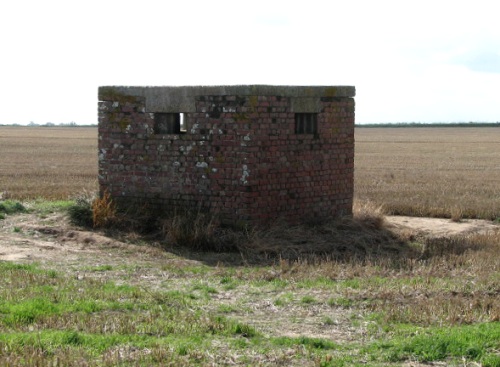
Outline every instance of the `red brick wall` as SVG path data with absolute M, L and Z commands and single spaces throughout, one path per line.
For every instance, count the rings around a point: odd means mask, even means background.
M 145 98 L 118 94 L 100 96 L 99 109 L 99 181 L 102 192 L 106 190 L 117 200 L 123 202 L 146 202 L 166 210 L 177 208 L 199 208 L 213 212 L 226 222 L 264 224 L 281 217 L 292 223 L 352 214 L 354 151 L 354 99 L 349 97 L 320 97 L 317 134 L 295 134 L 295 118 L 290 97 L 276 96 L 201 95 L 194 97 L 195 112 L 185 113 L 190 126 L 185 134 L 154 134 L 154 115 L 146 110 Z

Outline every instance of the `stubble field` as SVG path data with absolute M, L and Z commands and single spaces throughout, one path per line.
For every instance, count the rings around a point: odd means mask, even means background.
M 470 127 L 454 128 L 360 128 L 356 130 L 355 183 L 355 197 L 362 202 L 368 200 L 382 206 L 387 213 L 402 215 L 462 218 L 460 217 L 494 219 L 500 216 L 500 128 L 494 127 L 474 128 Z
M 37 198 L 54 199 L 67 199 L 85 190 L 95 191 L 97 187 L 97 128 L 83 128 L 75 127 L 71 128 L 43 127 L 0 127 L 0 193 L 5 192 L 7 196 L 17 199 L 33 199 Z
M 411 128 L 356 129 L 355 218 L 311 227 L 279 227 L 240 234 L 245 243 L 234 253 L 197 252 L 178 245 L 174 236 L 158 237 L 138 233 L 77 227 L 69 222 L 66 210 L 72 196 L 95 190 L 97 130 L 84 128 L 49 129 L 0 128 L 0 192 L 11 199 L 0 202 L 0 365 L 75 366 L 234 366 L 465 366 L 500 367 L 500 225 L 500 190 L 500 130 L 496 128 Z M 377 210 L 380 206 L 384 212 L 449 217 L 441 224 L 454 223 L 462 232 L 427 231 L 404 224 L 409 218 L 395 225 Z M 462 217 L 488 218 L 486 225 L 472 229 Z M 320 253 L 310 254 L 297 252 L 297 247 L 321 247 Z

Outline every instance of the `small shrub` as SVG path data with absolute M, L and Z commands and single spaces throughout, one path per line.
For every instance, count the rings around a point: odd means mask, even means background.
M 71 222 L 76 225 L 86 227 L 92 227 L 93 223 L 92 203 L 96 196 L 85 191 L 78 195 L 75 199 L 73 205 L 68 208 L 68 212 L 70 217 Z
M 27 211 L 26 210 L 26 208 L 20 203 L 16 201 L 10 200 L 6 200 L 4 201 L 0 201 L 0 213 L 5 214 L 13 214 L 23 212 Z
M 461 222 L 464 216 L 463 214 L 463 210 L 461 208 L 457 207 L 453 207 L 451 210 L 451 220 L 454 222 Z

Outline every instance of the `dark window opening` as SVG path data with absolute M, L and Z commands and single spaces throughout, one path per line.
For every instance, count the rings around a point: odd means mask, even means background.
M 317 134 L 318 130 L 317 119 L 317 113 L 295 113 L 295 134 Z
M 186 119 L 184 113 L 154 113 L 154 119 L 155 123 L 154 130 L 156 134 L 179 134 L 186 133 Z

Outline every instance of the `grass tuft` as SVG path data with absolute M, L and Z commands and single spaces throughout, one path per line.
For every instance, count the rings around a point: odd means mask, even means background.
M 0 213 L 9 215 L 13 214 L 26 212 L 26 207 L 25 209 L 24 205 L 17 201 L 11 200 L 5 200 L 1 201 L 0 199 Z

